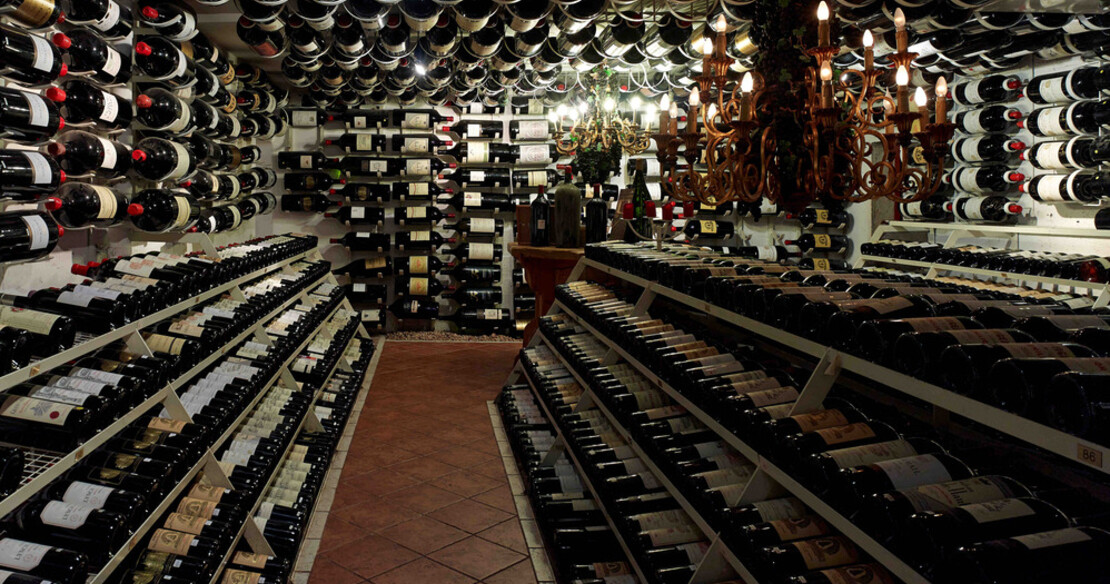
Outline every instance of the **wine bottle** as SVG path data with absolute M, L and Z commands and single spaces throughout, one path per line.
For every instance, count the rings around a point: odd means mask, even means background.
M 735 224 L 730 221 L 702 220 L 692 219 L 687 219 L 683 231 L 689 240 L 698 237 L 705 239 L 716 239 L 731 238 L 735 233 Z
M 1025 149 L 1025 144 L 1021 141 L 999 134 L 985 134 L 977 136 L 957 139 L 950 145 L 953 158 L 957 161 L 967 163 L 992 162 L 1000 163 L 1005 162 L 1015 153 Z
M 437 199 L 437 203 L 449 204 L 461 212 L 479 209 L 502 211 L 507 211 L 513 208 L 512 199 L 507 195 L 496 193 L 462 192 L 455 193 L 449 190 L 447 196 L 440 195 Z
M 345 234 L 340 238 L 331 238 L 329 243 L 340 244 L 349 249 L 359 251 L 371 251 L 382 252 L 389 251 L 390 247 L 390 239 L 389 234 L 381 233 L 357 232 L 350 232 Z M 405 258 L 398 258 L 399 261 Z
M 351 225 L 383 225 L 385 216 L 384 209 L 378 208 L 359 206 L 343 206 L 334 212 L 324 213 L 324 217 L 337 219 L 337 221 Z
M 1082 67 L 1064 72 L 1036 76 L 1029 81 L 1026 91 L 1026 95 L 1034 104 L 1063 103 L 1087 99 L 1097 99 L 1103 91 L 1110 88 L 1110 69 L 1099 67 Z
M 64 120 L 60 117 L 55 104 L 34 93 L 8 88 L 0 88 L 0 125 L 9 139 L 24 142 L 40 142 L 50 138 L 64 127 Z M 54 88 L 49 88 L 54 91 L 61 91 Z
M 838 235 L 818 234 L 814 234 L 804 233 L 795 240 L 787 240 L 783 241 L 783 245 L 790 246 L 795 245 L 800 248 L 805 252 L 814 251 L 830 253 L 845 253 L 850 243 L 847 237 Z
M 1030 150 L 1021 153 L 1021 158 L 1030 162 L 1034 167 L 1049 170 L 1066 170 L 1088 168 L 1092 168 L 1110 160 L 1110 145 L 1103 138 L 1093 138 L 1078 136 L 1066 141 L 1040 142 L 1034 145 Z
M 388 308 L 389 312 L 399 319 L 435 319 L 439 317 L 439 305 L 434 297 L 422 296 L 417 297 L 397 298 Z
M 127 210 L 135 227 L 141 230 L 151 232 L 184 232 L 194 225 L 200 218 L 200 208 L 196 200 L 187 191 L 163 189 L 146 189 L 136 194 Z
M 1104 555 L 1110 535 L 1107 531 L 1095 527 L 1077 526 L 973 543 L 956 551 L 951 559 L 951 572 L 962 574 L 970 581 L 992 582 L 1035 582 L 1055 578 L 1064 578 L 1076 581 L 1096 581 L 1104 569 Z
M 953 89 L 953 97 L 958 105 L 973 105 L 991 102 L 1009 101 L 1022 86 L 1021 81 L 1014 77 L 1009 77 L 1002 75 L 992 75 L 958 84 Z
M 404 231 L 395 234 L 395 245 L 397 250 L 404 251 L 431 251 L 437 249 L 445 243 L 450 242 L 454 242 L 455 238 L 450 238 L 446 239 L 436 231 Z
M 806 229 L 811 229 L 816 226 L 821 226 L 833 229 L 845 229 L 849 222 L 850 218 L 847 212 L 837 209 L 824 209 L 808 208 L 796 214 L 788 213 L 785 218 L 798 220 L 802 227 Z
M 502 254 L 502 248 L 498 245 L 491 243 L 487 243 L 465 242 L 454 248 L 446 250 L 445 253 L 452 255 L 457 259 L 459 263 L 478 262 L 493 262 L 500 261 Z
M 406 226 L 431 226 L 445 219 L 455 218 L 454 214 L 445 213 L 437 207 L 431 206 L 426 207 L 398 207 L 394 212 L 394 220 L 397 225 Z
M 145 75 L 174 87 L 180 87 L 192 83 L 195 78 L 195 65 L 174 42 L 161 36 L 146 35 L 139 37 L 134 49 L 136 54 L 135 61 L 137 68 Z
M 135 98 L 136 114 L 138 121 L 149 129 L 164 132 L 176 136 L 184 135 L 192 131 L 195 126 L 192 115 L 192 109 L 181 99 L 172 93 L 160 88 L 153 88 L 145 93 L 139 95 Z
M 128 534 L 126 528 L 126 517 L 117 513 L 87 505 L 54 501 L 37 500 L 29 503 L 22 507 L 16 517 L 16 522 L 22 532 L 34 539 L 47 540 L 77 547 L 89 556 L 90 561 L 98 563 L 106 561 L 120 546 Z
M 1000 165 L 987 165 L 978 167 L 959 166 L 949 173 L 945 175 L 944 180 L 961 191 L 972 193 L 1005 192 L 1013 188 L 1011 185 L 1024 181 L 1025 177 L 1023 173 L 1013 171 L 1008 167 Z
M 1005 197 L 993 195 L 979 197 L 973 196 L 960 196 L 947 204 L 947 208 L 959 218 L 969 221 L 983 221 L 999 223 L 1014 221 L 1023 211 L 1023 206 L 1013 203 Z
M 127 146 L 117 141 L 110 141 L 94 134 L 82 131 L 70 130 L 46 147 L 50 156 L 57 161 L 63 172 L 70 176 L 82 175 L 94 172 L 103 177 L 112 178 L 123 176 L 131 167 L 131 153 Z
M 1001 105 L 991 105 L 982 108 L 960 112 L 954 116 L 953 121 L 959 129 L 965 132 L 975 134 L 993 132 L 1002 132 L 1012 129 L 1022 117 L 1022 113 L 1016 109 Z
M 11 19 L 28 28 L 34 29 L 50 27 L 58 22 L 62 15 L 59 5 L 52 0 L 5 0 L 2 4 L 5 13 Z
M 53 83 L 59 77 L 65 75 L 68 69 L 59 52 L 58 48 L 38 35 L 31 34 L 0 23 L 0 57 L 6 65 L 2 76 L 17 82 L 33 86 L 39 86 Z
M 1091 100 L 1077 102 L 1064 106 L 1057 106 L 1035 109 L 1023 120 L 1018 123 L 1019 127 L 1030 131 L 1034 136 L 1043 137 L 1080 135 L 1087 134 L 1098 134 L 1101 129 L 1110 127 L 1110 100 Z
M 0 151 L 0 192 L 6 198 L 13 198 L 19 200 L 34 200 L 38 195 L 55 191 L 66 179 L 65 173 L 54 159 L 35 151 L 4 149 Z
M 326 168 L 330 165 L 338 162 L 338 159 L 334 159 L 324 156 L 322 152 L 316 151 L 284 151 L 278 153 L 278 168 L 282 169 L 303 170 L 321 170 Z
M 551 213 L 551 203 L 545 193 L 545 187 L 541 186 L 538 191 L 537 197 L 532 201 L 530 207 L 531 213 L 530 236 L 530 244 L 533 246 L 542 247 L 550 245 L 549 228 L 549 224 Z
M 119 96 L 103 90 L 83 79 L 72 79 L 67 81 L 59 88 L 47 89 L 46 97 L 58 105 L 62 117 L 72 123 L 94 122 L 98 127 L 109 129 L 117 129 L 129 126 L 132 118 L 131 104 Z
M 85 29 L 75 28 L 66 33 L 55 33 L 52 39 L 55 45 L 64 53 L 69 70 L 75 73 L 83 73 L 102 83 L 109 84 L 125 83 L 131 79 L 131 57 L 110 45 L 94 33 Z
M 107 187 L 81 183 L 68 183 L 61 186 L 46 202 L 46 209 L 62 227 L 77 228 L 89 225 L 104 228 L 119 224 L 128 216 L 128 200 L 122 193 Z
M 89 567 L 89 559 L 87 555 L 66 549 L 16 539 L 5 533 L 0 536 L 0 566 L 61 584 L 77 584 L 87 577 Z
M 203 210 L 197 223 L 194 227 L 200 232 L 207 233 L 215 233 L 229 231 L 238 227 L 241 223 L 242 218 L 241 213 L 236 205 L 225 205 Z
M 0 260 L 9 261 L 31 259 L 47 255 L 53 251 L 59 239 L 64 233 L 64 228 L 58 225 L 53 218 L 46 214 L 35 212 L 11 212 L 0 214 L 0 240 L 4 241 L 0 249 Z
M 1060 202 L 1082 202 L 1086 203 L 1097 202 L 1105 195 L 1109 177 L 1103 173 L 1092 173 L 1081 170 L 1077 170 L 1069 174 L 1036 175 L 1028 182 L 1020 185 L 1019 191 L 1029 193 L 1034 200 L 1047 203 Z
M 154 181 L 178 181 L 192 175 L 196 170 L 196 161 L 189 149 L 177 142 L 161 138 L 149 137 L 140 141 L 132 151 L 133 168 L 141 177 Z
M 177 42 L 192 40 L 198 34 L 196 14 L 186 6 L 180 6 L 166 2 L 158 2 L 143 6 L 139 12 L 140 19 L 146 24 L 156 30 L 162 36 Z

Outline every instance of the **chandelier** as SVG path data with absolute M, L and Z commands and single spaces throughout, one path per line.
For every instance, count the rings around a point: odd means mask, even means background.
M 574 105 L 561 104 L 547 115 L 555 127 L 555 147 L 560 154 L 569 155 L 591 150 L 610 151 L 616 147 L 630 155 L 640 154 L 650 146 L 650 120 L 655 114 L 653 105 L 647 104 L 645 114 L 639 114 L 648 128 L 642 128 L 636 120 L 642 102 L 638 96 L 634 96 L 627 102 L 632 109 L 627 117 L 620 111 L 619 95 L 614 86 L 613 71 L 599 66 L 589 73 L 589 84 L 584 84 L 588 94 Z
M 783 92 L 799 92 L 801 106 L 785 113 L 803 122 L 802 150 L 796 158 L 797 188 L 812 200 L 821 197 L 855 202 L 884 197 L 901 203 L 929 198 L 940 186 L 948 144 L 956 127 L 946 119 L 947 86 L 943 77 L 937 81 L 935 118 L 928 118 L 928 98 L 923 88 L 915 90 L 915 112 L 909 106 L 909 67 L 916 54 L 908 52 L 904 15 L 898 10 L 895 16 L 897 51 L 889 56 L 896 71 L 897 90 L 893 97 L 874 87 L 880 72 L 875 69 L 872 36 L 867 30 L 863 39 L 865 62 L 862 70 L 848 69 L 834 82 L 831 61 L 841 50 L 830 42 L 830 12 L 823 0 L 818 7 L 818 46 L 805 52 L 817 62 L 806 69 L 804 82 L 785 82 L 769 89 L 759 72 L 747 71 L 738 84 L 726 76 L 733 62 L 725 53 L 725 21 L 723 14 L 717 21 L 715 39 L 703 38 L 703 68 L 690 95 L 687 127 L 678 134 L 675 108 L 660 113 L 660 131 L 652 136 L 658 147 L 657 156 L 664 171 L 664 192 L 678 201 L 697 201 L 714 205 L 733 200 L 754 202 L 762 198 L 778 203 L 783 197 L 773 115 L 757 116 L 784 107 Z M 676 166 L 680 150 L 688 165 L 681 169 Z M 704 159 L 705 173 L 695 170 L 695 163 Z

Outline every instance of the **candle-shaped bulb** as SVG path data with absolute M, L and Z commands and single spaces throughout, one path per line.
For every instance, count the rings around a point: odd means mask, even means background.
M 904 87 L 909 84 L 909 75 L 908 71 L 904 65 L 898 68 L 896 75 L 896 85 Z
M 689 104 L 691 108 L 700 106 L 700 93 L 697 89 L 690 91 L 689 100 Z
M 947 95 L 948 89 L 947 83 L 944 77 L 939 77 L 936 83 L 935 89 L 935 93 L 939 98 L 943 98 Z
M 741 82 L 741 91 L 744 93 L 749 93 L 753 90 L 754 86 L 754 79 L 751 72 L 745 72 Z
M 928 106 L 928 98 L 924 89 L 919 87 L 915 90 L 914 101 L 918 108 L 922 109 Z
M 548 120 L 551 122 L 557 122 L 559 117 L 556 111 L 553 110 L 549 112 L 548 116 Z
M 702 45 L 702 51 L 704 56 L 708 56 L 712 55 L 713 51 L 713 43 L 709 37 L 703 37 L 701 47 Z
M 716 117 L 717 111 L 717 107 L 715 103 L 710 103 L 706 111 L 706 118 L 709 119 Z
M 661 111 L 669 111 L 670 107 L 670 99 L 669 94 L 664 94 L 662 98 L 659 106 Z
M 832 77 L 832 69 L 829 60 L 822 63 L 820 71 L 820 77 L 822 81 L 831 81 Z
M 576 122 L 579 118 L 579 111 L 576 109 L 571 109 L 570 112 L 570 116 L 571 120 Z
M 874 44 L 874 40 L 873 35 L 869 29 L 864 31 L 862 44 L 866 48 L 871 48 Z
M 669 114 L 672 118 L 673 119 L 677 119 L 678 113 L 678 109 L 676 104 L 672 103 L 670 106 L 669 110 Z
M 578 107 L 578 111 L 583 114 L 585 114 L 588 110 L 588 103 L 585 101 L 583 101 L 579 103 Z
M 630 107 L 634 110 L 639 110 L 642 105 L 642 99 L 637 95 L 635 95 L 630 98 L 629 103 Z
M 604 100 L 603 105 L 605 111 L 611 112 L 615 109 L 616 105 L 615 101 L 612 97 L 608 97 Z
M 561 117 L 566 115 L 567 109 L 566 105 L 564 104 L 559 104 L 556 109 L 555 112 L 557 115 Z
M 896 30 L 900 31 L 905 29 L 906 19 L 904 14 L 901 8 L 897 8 L 895 14 L 894 19 Z
M 823 0 L 819 4 L 817 10 L 817 18 L 822 21 L 826 21 L 829 19 L 830 15 L 829 9 L 827 3 Z
M 725 17 L 723 13 L 718 16 L 716 27 L 716 31 L 719 33 L 724 33 L 727 26 L 727 22 Z

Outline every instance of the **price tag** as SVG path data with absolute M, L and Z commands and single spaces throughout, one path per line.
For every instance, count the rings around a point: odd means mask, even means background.
M 1077 460 L 1084 463 L 1097 468 L 1103 468 L 1103 451 L 1081 443 L 1077 443 Z

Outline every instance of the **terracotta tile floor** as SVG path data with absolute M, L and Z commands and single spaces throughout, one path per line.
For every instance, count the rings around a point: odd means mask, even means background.
M 309 582 L 313 584 L 535 584 L 535 577 L 485 403 L 496 395 L 511 368 L 520 345 L 509 343 L 440 343 L 387 341 L 346 459 Z

